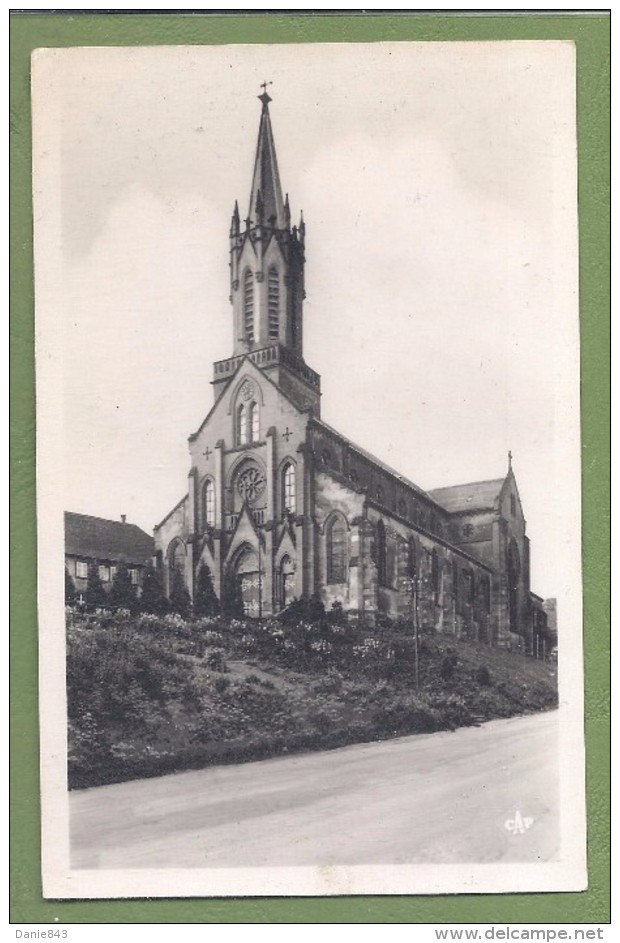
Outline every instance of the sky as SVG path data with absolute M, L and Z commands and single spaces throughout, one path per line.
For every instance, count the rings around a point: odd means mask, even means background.
M 289 194 L 294 221 L 303 208 L 306 227 L 305 361 L 322 376 L 322 419 L 426 489 L 503 476 L 510 451 L 532 543 L 532 589 L 553 597 L 567 539 L 567 506 L 578 519 L 578 367 L 574 51 L 570 43 L 513 42 L 123 48 L 44 50 L 34 67 L 35 257 L 39 369 L 53 333 L 56 354 L 36 393 L 42 418 L 48 393 L 59 401 L 54 420 L 59 494 L 66 510 L 128 520 L 150 532 L 187 491 L 188 441 L 212 405 L 212 363 L 232 354 L 232 311 L 229 304 L 228 233 L 234 200 L 247 212 L 260 109 L 260 82 L 270 80 L 271 114 L 283 190 Z

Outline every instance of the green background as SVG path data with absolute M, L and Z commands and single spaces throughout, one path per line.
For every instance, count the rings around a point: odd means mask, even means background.
M 12 848 L 12 923 L 244 922 L 249 923 L 588 922 L 609 923 L 609 351 L 609 284 L 610 18 L 605 14 L 432 15 L 411 13 L 332 14 L 314 13 L 233 14 L 28 14 L 11 16 L 11 327 L 11 504 Z M 577 43 L 582 407 L 584 607 L 589 886 L 584 893 L 333 898 L 140 900 L 53 902 L 41 898 L 37 699 L 35 444 L 35 422 L 30 97 L 30 52 L 40 46 L 335 42 L 487 40 L 573 40 Z

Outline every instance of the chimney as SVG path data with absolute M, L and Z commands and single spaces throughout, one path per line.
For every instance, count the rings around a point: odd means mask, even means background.
M 121 514 L 121 518 L 122 524 L 125 524 L 126 522 L 126 514 Z

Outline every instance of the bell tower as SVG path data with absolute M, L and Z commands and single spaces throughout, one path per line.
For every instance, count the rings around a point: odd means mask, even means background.
M 300 408 L 309 409 L 318 417 L 320 405 L 320 377 L 306 365 L 303 359 L 303 318 L 305 247 L 305 225 L 302 213 L 298 225 L 292 225 L 288 195 L 283 199 L 269 108 L 271 100 L 265 82 L 259 99 L 262 106 L 247 217 L 242 222 L 237 201 L 233 211 L 229 235 L 231 292 L 230 297 L 233 313 L 233 356 L 214 365 L 214 391 L 217 400 L 244 356 L 248 356 L 256 365 L 267 373 Z

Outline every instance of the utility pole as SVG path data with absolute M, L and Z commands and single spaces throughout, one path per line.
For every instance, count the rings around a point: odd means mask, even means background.
M 413 627 L 414 649 L 414 681 L 416 694 L 419 693 L 419 618 L 418 595 L 418 576 L 416 572 L 413 576 L 403 578 L 403 584 L 410 594 L 410 614 Z
M 261 537 L 260 532 L 257 527 L 258 545 L 258 596 L 259 618 L 260 620 L 262 617 L 262 556 Z

